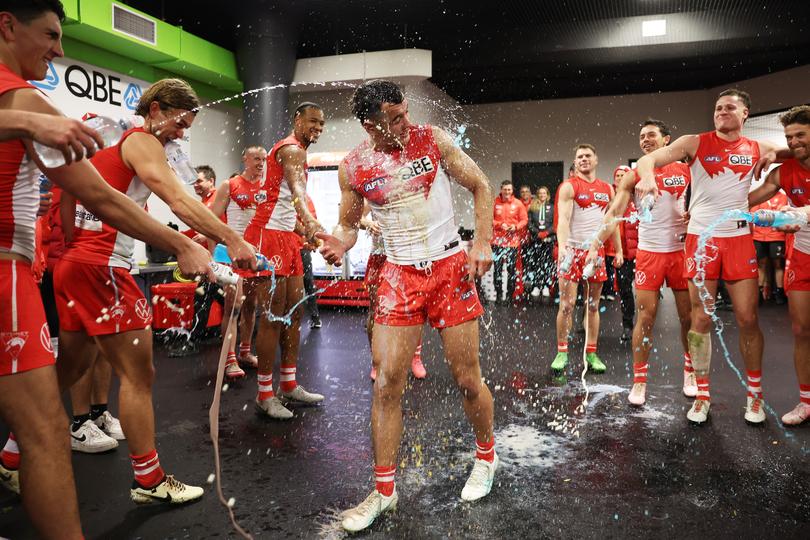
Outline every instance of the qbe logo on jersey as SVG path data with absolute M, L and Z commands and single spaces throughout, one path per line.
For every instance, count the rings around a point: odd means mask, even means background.
M 684 176 L 674 176 L 672 177 L 668 177 L 664 178 L 662 182 L 665 187 L 686 187 L 686 180 Z
M 600 193 L 594 193 L 594 200 L 600 202 L 609 202 L 610 196 L 606 193 L 602 193 L 598 192 Z
M 753 156 L 749 155 L 745 155 L 731 154 L 728 159 L 730 164 L 732 165 L 753 166 Z

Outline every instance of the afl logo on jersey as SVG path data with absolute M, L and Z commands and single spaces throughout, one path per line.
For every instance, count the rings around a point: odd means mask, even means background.
M 729 164 L 734 165 L 753 166 L 753 157 L 750 155 L 746 155 L 730 154 L 729 157 Z
M 604 202 L 609 202 L 609 195 L 605 193 L 594 193 L 594 199 L 595 201 Z
M 794 195 L 804 195 L 805 192 L 803 188 L 792 188 L 791 190 L 791 194 Z
M 664 178 L 662 182 L 665 187 L 686 187 L 686 181 L 684 176 L 674 176 L 672 177 L 668 177 Z
M 247 202 L 249 198 L 250 197 L 246 194 L 237 194 L 235 198 L 235 201 L 238 202 Z
M 379 177 L 372 180 L 366 184 L 363 188 L 365 192 L 369 192 L 374 190 L 385 185 L 387 181 L 387 177 Z
M 424 156 L 417 159 L 397 170 L 396 177 L 401 180 L 407 180 L 428 173 L 433 172 L 435 168 L 429 156 Z
M 590 197 L 589 196 L 588 194 L 581 194 L 577 196 L 578 201 L 579 200 L 586 200 Z
M 704 157 L 703 161 L 710 163 L 718 163 L 722 161 L 722 157 L 717 155 L 711 155 Z

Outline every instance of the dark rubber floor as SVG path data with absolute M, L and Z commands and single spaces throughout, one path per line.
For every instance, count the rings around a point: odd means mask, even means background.
M 406 419 L 397 480 L 400 499 L 398 510 L 379 519 L 363 537 L 410 538 L 810 538 L 810 426 L 786 430 L 771 413 L 764 427 L 751 427 L 742 420 L 746 393 L 717 346 L 714 353 L 711 420 L 705 426 L 691 426 L 684 417 L 690 402 L 680 394 L 682 353 L 674 310 L 668 293 L 656 329 L 647 407 L 631 409 L 626 400 L 631 377 L 630 347 L 619 343 L 620 328 L 618 304 L 607 304 L 599 353 L 609 368 L 604 375 L 587 375 L 590 395 L 583 413 L 577 412 L 586 394 L 579 377 L 582 336 L 572 342 L 573 360 L 565 377 L 552 378 L 548 367 L 555 353 L 554 306 L 488 307 L 482 326 L 482 367 L 496 400 L 496 448 L 502 460 L 491 495 L 475 504 L 463 503 L 458 496 L 471 466 L 474 441 L 442 357 L 438 333 L 428 330 L 423 354 L 429 375 L 425 381 L 413 381 L 403 401 Z M 322 330 L 304 330 L 299 382 L 328 396 L 322 407 L 296 410 L 295 419 L 284 423 L 264 419 L 254 414 L 255 372 L 223 394 L 222 429 L 223 473 L 226 497 L 236 497 L 235 512 L 242 525 L 258 538 L 342 538 L 336 513 L 363 500 L 371 488 L 369 351 L 364 332 L 364 311 L 324 311 Z M 131 474 L 126 443 L 108 455 L 73 455 L 84 528 L 88 538 L 234 538 L 230 525 L 210 486 L 202 501 L 182 508 L 136 507 L 128 498 Z M 155 396 L 159 451 L 164 468 L 185 482 L 203 485 L 213 470 L 212 444 L 208 438 L 207 412 L 211 399 L 217 345 L 192 358 L 168 358 L 158 350 Z M 760 311 L 766 342 L 763 386 L 767 402 L 779 416 L 798 403 L 798 389 L 792 364 L 792 339 L 786 309 L 768 305 Z M 0 537 L 36 538 L 18 500 L 6 492 L 0 493 Z M 741 368 L 732 316 L 723 314 L 734 367 Z

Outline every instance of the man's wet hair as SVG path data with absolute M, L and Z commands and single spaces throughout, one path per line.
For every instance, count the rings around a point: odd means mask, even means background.
M 205 178 L 215 183 L 216 181 L 216 175 L 214 170 L 211 166 L 207 165 L 200 165 L 195 167 L 196 173 L 202 173 Z
M 640 128 L 643 128 L 647 126 L 654 126 L 658 128 L 660 132 L 663 137 L 670 136 L 671 132 L 670 128 L 663 121 L 652 118 L 648 118 L 641 123 Z
M 793 107 L 781 115 L 780 115 L 779 120 L 783 127 L 786 127 L 791 124 L 797 124 L 810 125 L 810 105 L 802 105 Z
M 26 25 L 48 12 L 52 12 L 56 14 L 60 21 L 64 21 L 66 16 L 62 2 L 58 0 L 5 0 L 0 3 L 0 11 L 6 11 L 11 13 L 19 20 Z
M 398 85 L 390 81 L 384 80 L 373 80 L 365 83 L 356 89 L 350 101 L 351 109 L 353 115 L 363 122 L 379 114 L 384 103 L 399 104 L 404 101 L 404 96 Z
M 742 90 L 735 88 L 731 88 L 723 91 L 718 95 L 717 99 L 727 96 L 734 96 L 738 98 L 744 104 L 747 109 L 751 110 L 752 100 L 750 94 Z
M 322 112 L 322 107 L 316 103 L 312 102 L 303 102 L 297 106 L 293 114 L 293 119 L 302 114 L 308 109 L 313 108 L 311 109 L 321 110 Z

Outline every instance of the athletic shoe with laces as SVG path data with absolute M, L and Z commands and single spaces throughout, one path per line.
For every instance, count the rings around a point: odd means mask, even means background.
M 126 437 L 123 431 L 119 420 L 112 415 L 109 411 L 105 411 L 93 421 L 105 434 L 116 440 L 126 440 Z
M 324 396 L 316 393 L 312 393 L 307 391 L 299 384 L 292 390 L 288 392 L 280 391 L 279 393 L 285 400 L 306 404 L 316 404 L 321 402 L 324 400 Z
M 0 485 L 13 492 L 19 495 L 20 494 L 19 471 L 14 469 L 7 469 L 0 460 Z
M 791 426 L 799 425 L 806 421 L 810 416 L 810 404 L 800 402 L 793 410 L 783 415 L 782 420 L 783 424 Z M 3 469 L 0 467 L 0 476 Z
M 119 444 L 117 440 L 109 436 L 100 429 L 93 420 L 87 419 L 75 432 L 70 428 L 71 446 L 72 450 L 85 453 L 99 453 L 108 451 L 117 448 Z
M 591 353 L 586 353 L 586 361 L 589 365 L 591 370 L 592 371 L 597 374 L 604 373 L 606 370 L 606 366 L 601 360 L 595 352 Z
M 560 371 L 564 370 L 568 363 L 568 352 L 558 352 L 553 361 L 550 368 L 554 371 Z
M 204 490 L 200 487 L 187 485 L 177 480 L 171 475 L 166 475 L 160 483 L 152 488 L 144 488 L 134 480 L 130 491 L 131 499 L 138 504 L 145 504 L 156 502 L 175 504 L 181 504 L 199 499 L 204 494 Z
M 275 419 L 284 420 L 290 419 L 293 417 L 293 413 L 283 405 L 281 401 L 276 395 L 262 401 L 256 401 L 256 407 L 257 411 L 270 417 Z
M 684 396 L 689 397 L 693 397 L 697 396 L 698 388 L 697 389 L 696 377 L 694 372 L 688 372 L 684 371 L 684 375 L 683 392 Z
M 763 401 L 761 397 L 755 398 L 747 395 L 745 413 L 744 417 L 746 422 L 754 424 L 758 424 L 762 423 L 766 420 L 766 416 L 763 405 Z
M 638 406 L 644 405 L 646 400 L 646 383 L 635 383 L 632 388 L 628 396 L 628 400 L 630 404 Z
M 246 375 L 245 371 L 241 368 L 237 362 L 228 362 L 225 366 L 224 371 L 224 375 L 227 379 L 232 380 L 240 379 L 245 377 Z
M 382 494 L 375 489 L 364 501 L 357 506 L 341 513 L 342 520 L 341 524 L 344 530 L 351 532 L 359 532 L 369 527 L 381 513 L 395 510 L 398 500 L 398 495 L 395 489 L 391 496 L 386 496 Z
M 691 408 L 687 413 L 687 419 L 694 423 L 701 424 L 707 421 L 710 408 L 710 401 L 698 399 L 695 399 Z
M 494 475 L 499 463 L 499 456 L 494 452 L 494 458 L 492 463 L 481 459 L 476 459 L 470 475 L 461 493 L 462 500 L 470 502 L 475 501 L 484 497 L 490 493 L 494 478 Z
M 418 379 L 422 379 L 426 378 L 427 373 L 421 359 L 421 355 L 415 355 L 412 360 L 411 369 L 414 377 Z
M 258 359 L 253 353 L 247 352 L 249 353 L 243 353 L 239 355 L 238 362 L 242 365 L 254 369 L 258 369 Z

